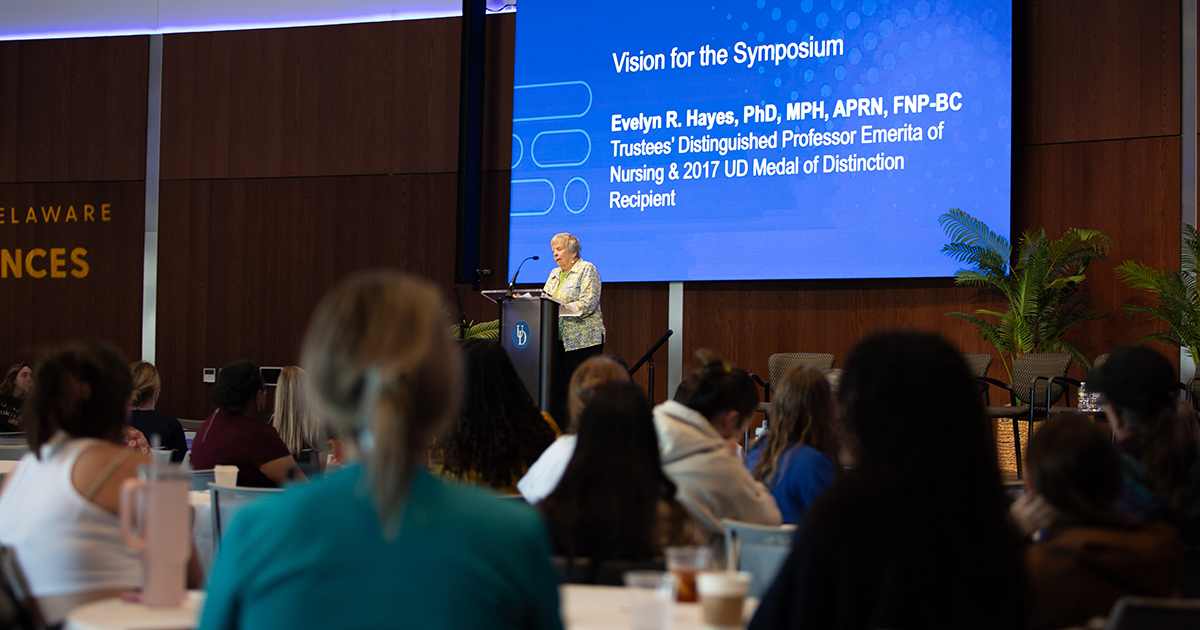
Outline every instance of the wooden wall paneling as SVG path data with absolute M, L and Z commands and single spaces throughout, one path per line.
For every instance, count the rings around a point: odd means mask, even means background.
M 145 145 L 149 43 L 146 36 L 0 42 L 0 155 L 0 182 L 18 182 L 143 180 L 145 176 Z
M 1115 313 L 1109 318 L 1083 324 L 1067 335 L 1091 358 L 1116 346 L 1137 343 L 1142 336 L 1158 329 L 1143 316 L 1119 313 L 1122 304 L 1131 302 L 1148 304 L 1148 296 L 1117 280 L 1114 268 L 1125 260 L 1134 260 L 1162 269 L 1178 269 L 1180 229 L 1179 208 L 1181 138 L 1177 136 L 1017 148 L 1013 160 L 1024 164 L 1014 181 L 1014 226 L 1032 230 L 1043 227 L 1054 238 L 1070 227 L 1099 229 L 1115 241 L 1108 262 L 1097 263 L 1089 271 L 1083 294 L 1095 309 Z M 1177 362 L 1172 350 L 1163 352 Z M 1072 374 L 1083 375 L 1077 366 Z
M 966 352 L 993 352 L 966 322 L 944 315 L 954 311 L 972 312 L 978 308 L 995 306 L 991 300 L 973 289 L 956 287 L 950 279 L 910 279 L 906 280 L 847 280 L 691 283 L 684 286 L 685 371 L 695 366 L 694 351 L 702 347 L 714 349 L 729 361 L 766 377 L 768 356 L 777 352 L 828 352 L 836 355 L 835 367 L 843 367 L 856 343 L 876 332 L 897 328 L 938 332 Z
M 113 343 L 131 360 L 140 357 L 144 198 L 144 182 L 80 183 L 0 184 L 0 306 L 0 355 L 0 363 L 4 368 L 17 361 L 33 362 L 43 348 L 83 336 L 99 337 Z M 33 272 L 45 274 L 35 278 L 24 265 L 19 279 L 5 262 L 9 258 L 27 257 L 34 248 L 45 250 L 45 255 L 32 259 Z M 86 276 L 77 277 L 71 273 L 84 274 L 84 267 L 71 261 L 75 248 L 87 250 L 78 256 L 86 265 Z M 57 271 L 51 268 L 51 255 L 60 248 L 63 264 Z M 103 221 L 103 204 L 109 204 L 109 221 Z M 92 220 L 86 220 L 84 204 L 91 206 Z M 26 222 L 31 206 L 36 220 Z
M 282 177 L 451 172 L 457 169 L 457 112 L 460 36 L 458 19 L 427 20 L 228 32 L 167 35 L 164 43 L 163 142 L 163 179 Z
M 299 361 L 299 349 L 311 312 L 325 292 L 338 280 L 359 269 L 394 268 L 426 277 L 443 288 L 448 312 L 452 312 L 455 174 L 313 178 L 177 181 L 163 182 L 158 330 L 159 364 L 166 383 L 160 408 L 183 417 L 202 417 L 210 411 L 207 388 L 200 381 L 201 367 L 216 367 L 245 356 L 265 365 L 289 365 Z
M 1135 3 L 1112 0 L 1099 3 L 1086 0 L 1024 0 L 1014 6 L 1014 144 L 1037 144 L 1180 134 L 1181 10 L 1178 2 Z
M 605 283 L 602 288 L 601 306 L 607 331 L 604 352 L 622 357 L 631 367 L 668 329 L 669 284 L 665 283 Z M 664 345 L 652 356 L 656 365 L 653 398 L 654 404 L 667 399 L 668 363 L 668 345 Z M 644 365 L 633 378 L 635 383 L 648 390 L 649 380 L 649 365 Z

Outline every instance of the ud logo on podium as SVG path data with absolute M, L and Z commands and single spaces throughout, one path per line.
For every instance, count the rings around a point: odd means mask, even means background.
M 512 329 L 513 342 L 516 348 L 520 349 L 525 347 L 529 341 L 529 325 L 524 320 L 516 322 Z

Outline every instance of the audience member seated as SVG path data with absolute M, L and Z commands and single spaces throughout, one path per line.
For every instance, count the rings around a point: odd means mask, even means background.
M 143 433 L 139 430 L 131 426 L 127 425 L 124 430 L 124 444 L 126 448 L 135 452 L 145 455 L 151 455 L 151 450 L 149 442 Z
M 851 430 L 856 433 L 857 463 L 811 506 L 791 552 L 761 602 L 749 629 L 788 628 L 858 629 L 865 628 L 944 629 L 957 628 L 994 629 L 1024 628 L 1027 621 L 1020 537 L 1008 518 L 1009 502 L 1001 484 L 991 424 L 986 418 L 972 377 L 958 350 L 934 335 L 892 332 L 871 337 L 854 349 L 844 372 L 840 394 Z
M 1117 598 L 1127 595 L 1158 597 L 1174 596 L 1185 549 L 1175 528 L 1163 522 L 1144 523 L 1115 511 L 1115 501 L 1122 486 L 1120 457 L 1105 432 L 1084 416 L 1069 414 L 1049 421 L 1033 438 L 1027 449 L 1025 496 L 1013 504 L 1012 514 L 1024 533 L 1043 532 L 1041 540 L 1025 549 L 1030 581 L 1030 627 L 1035 630 L 1081 626 L 1094 616 L 1107 616 Z
M 85 339 L 51 353 L 37 368 L 34 388 L 25 407 L 24 420 L 32 450 L 9 477 L 0 496 L 0 542 L 14 548 L 26 574 L 32 592 L 51 624 L 60 623 L 75 606 L 142 586 L 142 567 L 139 553 L 125 546 L 120 535 L 118 512 L 120 486 L 125 480 L 136 478 L 138 465 L 149 461 L 148 457 L 123 448 L 122 441 L 127 421 L 131 382 L 127 364 L 109 344 Z M 201 582 L 198 563 L 189 565 L 189 583 L 194 588 Z
M 762 484 L 754 480 L 734 451 L 734 441 L 744 433 L 757 409 L 758 396 L 754 383 L 745 371 L 724 362 L 709 350 L 702 349 L 696 353 L 703 365 L 691 373 L 677 389 L 674 400 L 660 404 L 653 410 L 663 469 L 678 488 L 677 498 L 697 520 L 712 544 L 715 557 L 724 558 L 724 529 L 720 520 L 729 519 L 764 525 L 780 525 L 781 516 L 775 500 Z
M 305 479 L 290 452 L 273 427 L 261 421 L 266 405 L 266 387 L 256 364 L 244 358 L 222 367 L 210 396 L 218 408 L 199 428 L 193 442 L 191 464 L 195 470 L 207 470 L 219 465 L 236 465 L 239 469 L 237 485 L 251 487 L 275 487 L 290 479 Z
M 547 447 L 555 441 L 560 432 L 553 420 L 536 407 L 500 342 L 473 338 L 462 345 L 466 361 L 466 397 L 457 420 L 447 435 L 438 439 L 430 454 L 431 469 L 446 477 L 490 487 L 504 494 L 516 494 L 516 484 Z
M 784 523 L 795 524 L 801 522 L 809 505 L 836 479 L 838 469 L 835 459 L 839 451 L 835 428 L 836 410 L 829 382 L 820 370 L 804 366 L 797 366 L 786 373 L 773 387 L 774 394 L 770 408 L 770 428 L 750 452 L 746 465 L 756 479 L 764 483 L 769 488 L 779 507 Z
M 317 471 L 324 463 L 324 453 L 330 450 L 329 446 L 321 440 L 321 428 L 317 415 L 309 402 L 307 376 L 301 368 L 294 366 L 283 367 L 276 384 L 275 397 L 275 408 L 271 423 L 287 446 L 294 459 L 303 467 L 307 465 L 316 451 L 315 462 Z
M 177 418 L 154 409 L 161 392 L 161 378 L 155 366 L 149 362 L 139 361 L 129 365 L 133 380 L 133 392 L 131 400 L 131 412 L 130 425 L 141 432 L 147 440 L 152 440 L 156 434 L 160 439 L 160 448 L 172 450 L 171 462 L 181 462 L 188 449 L 183 427 Z
M 33 369 L 28 363 L 17 363 L 9 369 L 4 380 L 0 385 L 0 432 L 14 432 L 21 431 L 20 425 L 21 409 L 33 380 Z
M 576 559 L 589 561 L 590 570 L 596 572 L 605 560 L 624 560 L 646 562 L 661 558 L 664 546 L 707 544 L 705 537 L 683 506 L 675 500 L 676 486 L 662 470 L 651 408 L 640 388 L 629 383 L 616 382 L 599 386 L 578 420 L 578 444 L 559 485 L 538 507 L 546 518 L 556 553 L 572 563 Z
M 1123 487 L 1118 502 L 1118 510 L 1148 520 L 1162 520 L 1177 526 L 1186 544 L 1200 544 L 1200 463 L 1195 412 L 1178 399 L 1177 373 L 1165 357 L 1147 346 L 1126 346 L 1111 351 L 1107 362 L 1087 376 L 1088 389 L 1101 392 L 1101 401 L 1124 465 Z
M 223 539 L 210 582 L 200 630 L 243 628 L 470 628 L 543 630 L 561 628 L 556 572 L 550 558 L 550 541 L 540 516 L 522 501 L 504 501 L 478 488 L 440 481 L 418 463 L 433 438 L 447 429 L 456 414 L 461 384 L 460 350 L 449 336 L 439 289 L 426 281 L 390 272 L 354 276 L 335 287 L 316 308 L 301 358 L 323 417 L 334 425 L 356 465 L 242 510 Z
M 566 433 L 549 446 L 534 463 L 517 484 L 517 489 L 529 503 L 536 504 L 550 494 L 557 486 L 575 451 L 579 417 L 583 409 L 591 400 L 597 387 L 612 382 L 630 382 L 629 370 L 611 356 L 602 355 L 585 360 L 572 375 L 568 390 L 568 411 L 570 420 Z

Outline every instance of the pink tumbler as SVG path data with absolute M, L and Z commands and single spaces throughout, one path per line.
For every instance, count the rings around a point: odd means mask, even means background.
M 144 569 L 143 603 L 149 607 L 179 607 L 185 597 L 187 564 L 191 551 L 190 507 L 188 499 L 189 480 L 177 471 L 152 466 L 149 479 L 127 479 L 122 486 L 120 498 L 120 520 L 122 537 L 127 546 L 141 551 Z M 134 511 L 138 513 L 138 537 L 134 533 Z

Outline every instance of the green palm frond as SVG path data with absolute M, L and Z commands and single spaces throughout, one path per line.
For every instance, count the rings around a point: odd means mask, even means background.
M 1156 304 L 1146 306 L 1128 303 L 1122 307 L 1122 312 L 1146 314 L 1149 320 L 1164 323 L 1167 329 L 1144 336 L 1142 341 L 1155 341 L 1164 345 L 1186 349 L 1194 359 L 1200 350 L 1200 298 L 1197 294 L 1197 264 L 1200 259 L 1200 239 L 1194 226 L 1185 225 L 1181 234 L 1180 269 L 1160 271 L 1142 263 L 1126 260 L 1116 268 L 1117 277 L 1134 288 L 1142 290 L 1154 297 Z
M 1097 230 L 1072 228 L 1056 239 L 1050 239 L 1044 230 L 1025 231 L 1017 241 L 1015 251 L 1007 239 L 995 233 L 982 222 L 959 209 L 953 209 L 939 217 L 939 222 L 951 242 L 943 247 L 942 252 L 966 266 L 955 274 L 956 285 L 998 290 L 1009 304 L 1005 312 L 978 309 L 974 315 L 949 313 L 973 324 L 984 339 L 998 350 L 1007 372 L 1011 355 L 1055 351 L 1066 352 L 1082 365 L 1091 365 L 1074 345 L 1062 338 L 1072 327 L 1086 321 L 1107 317 L 1108 313 L 1090 311 L 1079 295 L 1080 284 L 1086 279 L 1086 269 L 1096 261 L 1105 260 L 1112 245 L 1111 239 Z

